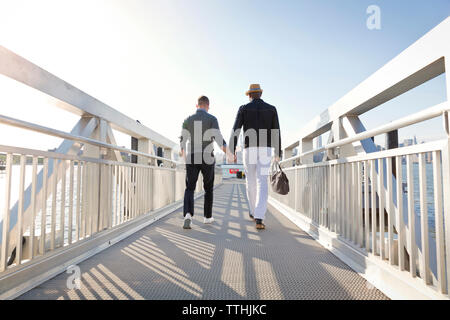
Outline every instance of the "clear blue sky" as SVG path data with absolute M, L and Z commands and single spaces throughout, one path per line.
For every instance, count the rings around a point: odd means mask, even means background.
M 263 99 L 277 106 L 281 123 L 283 143 L 292 142 L 300 128 L 447 17 L 450 13 L 450 0 L 414 1 L 398 0 L 376 1 L 355 0 L 261 1 L 245 0 L 211 1 L 207 0 L 149 1 L 22 1 L 2 1 L 0 5 L 0 43 L 124 113 L 174 140 L 178 137 L 182 120 L 194 110 L 196 97 L 205 93 L 211 100 L 211 113 L 217 116 L 225 137 L 229 134 L 238 107 L 248 101 L 244 93 L 250 83 L 260 83 L 264 90 Z M 368 128 L 435 104 L 446 99 L 442 76 L 362 117 Z M 25 104 L 8 110 L 2 107 L 2 114 L 32 118 L 36 122 L 47 124 L 69 131 L 76 119 L 67 116 L 67 121 L 51 122 L 41 113 L 28 113 Z M 367 15 L 366 8 L 374 3 L 381 8 L 381 30 L 369 30 L 366 26 Z M 401 133 L 406 136 L 416 133 L 424 137 L 441 133 L 439 126 L 427 127 Z M 120 137 L 118 141 L 124 144 L 127 138 Z

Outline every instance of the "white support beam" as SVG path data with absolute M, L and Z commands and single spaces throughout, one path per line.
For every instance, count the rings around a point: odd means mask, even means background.
M 77 123 L 71 131 L 71 134 L 83 137 L 90 137 L 97 128 L 97 119 L 93 118 L 82 117 Z M 64 140 L 56 150 L 55 153 L 71 155 L 79 155 L 83 144 L 69 140 Z M 31 224 L 31 214 L 30 210 L 31 198 L 31 185 L 27 187 L 24 193 L 24 202 L 23 206 L 24 210 L 23 221 L 23 228 L 25 229 Z M 11 239 L 15 239 L 16 233 L 17 232 L 16 228 L 18 209 L 18 203 L 15 203 L 10 212 L 10 232 L 9 234 Z M 38 174 L 36 184 L 36 207 L 41 208 L 43 179 L 43 169 Z M 50 180 L 54 172 L 54 161 L 50 160 L 48 168 L 48 177 Z M 10 254 L 14 248 L 12 240 L 7 253 Z M 0 240 L 2 235 L 3 225 L 3 220 L 0 223 Z M 50 188 L 47 188 L 47 194 L 43 196 L 47 199 L 51 192 Z
M 313 150 L 313 139 L 311 138 L 305 138 L 301 140 L 300 141 L 298 149 L 298 153 L 301 154 L 305 152 Z M 311 154 L 306 156 L 301 159 L 301 162 L 302 164 L 313 163 L 313 155 L 311 152 Z
M 357 135 L 355 134 L 361 133 L 366 131 L 366 129 L 361 121 L 358 116 L 347 116 L 342 118 L 342 126 L 345 132 L 347 137 L 351 137 Z M 371 138 L 367 138 L 367 139 L 355 141 L 351 143 L 354 149 L 355 154 L 361 154 L 374 152 L 378 151 L 374 142 Z
M 153 141 L 161 146 L 173 148 L 176 144 L 172 141 L 139 123 L 127 116 L 100 101 L 68 83 L 4 47 L 0 46 L 0 73 L 8 77 L 60 100 L 57 106 L 80 116 L 94 116 L 107 121 L 114 129 L 138 138 L 146 138 Z
M 109 159 L 120 162 L 124 162 L 123 161 L 120 151 L 116 150 L 113 150 L 109 149 L 107 154 L 106 159 Z M 113 132 L 110 126 L 108 124 L 107 129 L 107 134 L 106 141 L 108 144 L 117 145 Z
M 137 150 L 144 153 L 150 154 L 154 154 L 153 145 L 149 139 L 141 138 L 142 139 L 138 139 L 138 146 Z M 137 162 L 140 164 L 148 164 L 149 160 L 148 158 L 140 156 L 137 157 Z
M 445 72 L 445 58 L 450 58 L 450 42 L 441 39 L 447 39 L 450 32 L 450 16 L 410 46 L 340 99 L 302 128 L 297 136 L 312 138 L 329 130 L 331 124 L 342 116 L 351 115 L 360 115 L 408 91 Z M 447 94 L 449 91 L 449 81 L 447 81 Z

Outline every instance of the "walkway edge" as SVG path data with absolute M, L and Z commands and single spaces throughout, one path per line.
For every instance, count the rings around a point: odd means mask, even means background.
M 314 224 L 311 220 L 280 202 L 274 199 L 269 197 L 268 205 L 269 210 L 278 212 L 283 215 L 308 234 L 342 261 L 368 281 L 372 285 L 378 289 L 390 298 L 396 300 L 450 300 L 445 296 L 425 285 L 421 279 L 413 279 L 403 272 L 399 271 L 395 266 L 391 266 L 383 262 L 377 257 L 368 255 L 354 245 L 343 239 L 335 233 Z
M 108 248 L 175 211 L 183 207 L 183 199 L 178 201 L 164 207 L 145 214 L 140 217 L 109 230 L 94 235 L 84 240 L 79 241 L 71 246 L 59 248 L 47 256 L 36 258 L 29 264 L 25 263 L 22 267 L 6 273 L 0 279 L 0 300 L 14 299 L 50 279 L 67 270 L 69 266 L 78 264 L 98 253 Z M 195 199 L 204 195 L 204 190 L 195 195 Z M 214 189 L 220 187 L 222 183 L 215 185 Z

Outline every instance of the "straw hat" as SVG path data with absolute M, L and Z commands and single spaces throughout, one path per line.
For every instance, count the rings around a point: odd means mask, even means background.
M 248 91 L 246 93 L 247 97 L 250 93 L 256 92 L 260 92 L 262 93 L 263 91 L 260 86 L 259 84 L 251 84 Z

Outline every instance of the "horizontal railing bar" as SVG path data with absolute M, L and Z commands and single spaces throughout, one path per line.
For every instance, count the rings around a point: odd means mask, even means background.
M 359 141 L 408 126 L 440 116 L 445 112 L 450 110 L 448 105 L 448 101 L 439 104 L 416 113 L 391 122 L 370 130 L 359 133 L 353 136 L 342 139 L 317 149 L 311 150 L 287 159 L 280 161 L 280 163 L 296 160 L 308 155 L 314 154 L 331 149 Z
M 93 139 L 85 137 L 69 134 L 69 133 L 54 129 L 32 123 L 2 115 L 0 115 L 0 123 L 16 127 L 57 137 L 74 141 L 91 144 L 99 147 L 106 148 L 119 151 L 128 153 L 139 156 L 143 156 L 149 158 L 175 163 L 179 163 L 179 162 L 169 159 L 145 153 L 138 151 L 125 148 L 106 143 Z
M 176 148 L 177 144 L 169 139 L 130 118 L 126 115 L 100 101 L 33 63 L 26 59 L 0 45 L 0 74 L 19 82 L 29 87 L 37 90 L 58 100 L 55 106 L 80 116 L 89 115 L 104 119 L 110 123 L 111 127 L 124 133 L 137 138 L 145 138 L 153 141 L 156 145 L 167 148 Z
M 73 155 L 63 154 L 54 152 L 31 149 L 4 145 L 0 145 L 0 152 L 16 154 L 22 155 L 33 156 L 48 158 L 52 158 L 60 160 L 66 160 L 83 161 L 97 163 L 113 165 L 127 166 L 131 167 L 154 168 L 168 170 L 176 170 L 172 168 L 162 167 L 147 165 L 125 162 L 121 162 L 110 160 L 96 158 L 84 157 L 80 157 Z
M 325 166 L 337 164 L 356 162 L 369 160 L 373 160 L 413 154 L 419 153 L 423 153 L 437 151 L 441 151 L 444 147 L 446 143 L 446 140 L 439 140 L 421 144 L 404 147 L 393 149 L 385 150 L 362 155 L 358 155 L 350 157 L 330 160 L 326 162 L 323 162 L 308 164 L 285 168 L 283 168 L 283 171 L 288 171 L 296 169 L 308 168 Z

